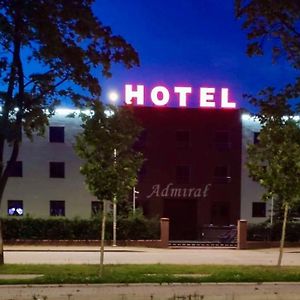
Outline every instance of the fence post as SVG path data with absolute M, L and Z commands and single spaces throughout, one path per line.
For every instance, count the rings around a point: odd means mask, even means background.
M 247 249 L 247 221 L 245 220 L 238 220 L 237 229 L 237 249 Z
M 160 221 L 160 232 L 161 234 L 160 238 L 161 242 L 161 247 L 164 248 L 168 248 L 169 244 L 169 218 L 161 218 Z

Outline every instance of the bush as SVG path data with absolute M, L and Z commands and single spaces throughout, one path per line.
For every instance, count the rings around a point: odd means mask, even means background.
M 9 218 L 3 219 L 4 240 L 15 240 L 19 239 L 24 240 L 28 239 L 37 240 L 99 240 L 100 238 L 101 222 L 100 217 L 89 219 L 81 219 L 77 218 L 73 219 L 57 218 L 42 219 L 38 218 L 25 217 L 23 218 Z M 138 213 L 135 216 L 123 217 L 118 218 L 117 223 L 117 236 L 118 240 L 141 239 L 159 239 L 159 221 L 156 219 L 146 219 L 142 214 Z M 106 225 L 106 240 L 112 240 L 112 219 L 108 217 Z
M 248 233 L 247 231 L 249 241 L 262 240 L 266 241 L 269 240 L 274 241 L 278 241 L 282 238 L 281 237 L 282 224 L 276 222 L 271 227 L 269 223 L 263 222 L 265 223 L 253 224 L 249 224 L 248 227 Z M 300 240 L 300 223 L 296 222 L 291 222 L 287 224 L 286 231 L 286 241 L 289 242 L 299 242 Z

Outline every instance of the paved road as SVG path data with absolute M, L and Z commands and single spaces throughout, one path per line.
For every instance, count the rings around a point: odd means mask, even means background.
M 154 264 L 158 263 L 163 264 L 212 264 L 247 265 L 275 265 L 278 257 L 278 249 L 246 250 L 206 248 L 194 249 L 195 248 L 183 249 L 167 249 L 120 247 L 107 247 L 105 254 L 105 264 Z M 99 248 L 95 247 L 72 247 L 22 246 L 7 246 L 5 249 L 5 263 L 24 263 L 73 264 L 97 264 L 99 261 Z M 285 250 L 283 258 L 283 265 L 300 266 L 300 248 L 289 248 Z

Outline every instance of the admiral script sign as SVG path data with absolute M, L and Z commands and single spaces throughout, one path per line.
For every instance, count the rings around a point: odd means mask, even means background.
M 187 107 L 188 97 L 192 94 L 193 90 L 192 87 L 186 86 L 176 86 L 172 89 L 162 86 L 156 86 L 150 90 L 150 98 L 152 102 L 156 106 L 166 106 L 169 102 L 170 96 L 174 94 L 178 99 L 179 107 Z M 208 108 L 215 108 L 219 106 L 222 108 L 236 108 L 236 103 L 229 99 L 229 92 L 228 88 L 221 88 L 219 98 L 216 97 L 216 89 L 213 87 L 200 87 L 198 91 L 197 91 L 199 99 L 199 107 Z M 145 105 L 145 89 L 144 85 L 139 85 L 125 84 L 125 103 L 130 105 L 131 104 L 135 104 L 139 106 Z
M 156 184 L 152 186 L 152 191 L 146 196 L 148 199 L 152 197 L 159 197 L 178 198 L 206 198 L 211 187 L 211 184 L 207 184 L 201 188 L 200 187 L 196 188 L 186 188 L 176 187 L 172 184 L 174 183 L 170 183 L 165 186 L 159 185 L 161 184 Z

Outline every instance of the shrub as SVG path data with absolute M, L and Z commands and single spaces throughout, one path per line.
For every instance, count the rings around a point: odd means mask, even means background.
M 270 226 L 270 223 L 264 222 L 265 223 L 253 224 L 249 224 L 248 227 L 248 240 L 264 240 L 279 241 L 281 237 L 282 224 L 277 222 Z M 296 242 L 300 241 L 300 223 L 296 222 L 291 222 L 287 224 L 286 233 L 286 241 L 291 242 Z
M 100 218 L 84 219 L 77 218 L 73 219 L 57 218 L 51 218 L 47 219 L 37 218 L 25 217 L 23 218 L 9 218 L 3 219 L 4 240 L 28 239 L 37 240 L 99 240 L 100 236 L 101 222 Z M 138 213 L 137 215 L 127 217 L 119 217 L 117 221 L 117 236 L 118 240 L 141 239 L 159 239 L 159 221 L 156 219 L 146 219 L 142 214 Z M 106 225 L 106 240 L 112 240 L 112 221 L 111 217 L 108 217 Z

